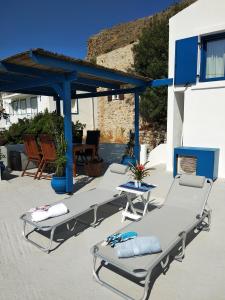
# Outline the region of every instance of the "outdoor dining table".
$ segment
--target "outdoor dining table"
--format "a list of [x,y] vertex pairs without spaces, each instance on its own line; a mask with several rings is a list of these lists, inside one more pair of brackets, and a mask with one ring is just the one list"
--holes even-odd
[[96,151],[96,145],[92,144],[88,144],[74,143],[73,146],[74,159],[73,170],[74,176],[76,176],[77,164],[76,165],[77,158],[77,154],[80,153],[85,152],[85,150],[92,150],[91,160],[92,159],[96,158],[95,157]]

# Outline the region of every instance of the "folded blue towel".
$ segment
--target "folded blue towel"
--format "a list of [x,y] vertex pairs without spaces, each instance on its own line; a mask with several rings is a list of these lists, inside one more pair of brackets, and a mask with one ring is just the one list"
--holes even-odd
[[125,242],[116,244],[115,247],[117,255],[120,258],[124,258],[142,255],[146,254],[157,253],[161,251],[162,251],[161,248],[160,243],[158,238],[154,236],[144,236],[142,237],[137,237],[131,240],[129,240]]

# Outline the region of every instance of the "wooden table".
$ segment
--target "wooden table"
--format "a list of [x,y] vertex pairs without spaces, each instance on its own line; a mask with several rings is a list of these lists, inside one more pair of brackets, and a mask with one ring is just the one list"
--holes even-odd
[[80,144],[77,143],[73,144],[73,148],[74,158],[73,170],[74,176],[76,176],[76,172],[77,168],[76,164],[77,158],[77,153],[80,152],[85,152],[85,150],[92,150],[92,154],[91,159],[93,160],[95,158],[96,150],[96,146],[92,144]]

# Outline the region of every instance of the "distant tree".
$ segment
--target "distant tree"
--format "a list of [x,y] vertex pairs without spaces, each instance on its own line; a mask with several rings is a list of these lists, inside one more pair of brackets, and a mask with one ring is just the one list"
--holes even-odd
[[[169,19],[174,15],[194,1],[189,0],[175,4],[161,14],[158,14],[152,17],[148,27],[144,29],[138,43],[133,47],[134,59],[134,65],[133,65],[135,72],[153,79],[167,78],[168,74],[168,55],[169,33]],[[162,87],[158,88],[150,88],[141,96],[140,107],[140,113],[144,121],[153,125],[160,125],[161,128],[166,128],[167,102],[167,87]]]

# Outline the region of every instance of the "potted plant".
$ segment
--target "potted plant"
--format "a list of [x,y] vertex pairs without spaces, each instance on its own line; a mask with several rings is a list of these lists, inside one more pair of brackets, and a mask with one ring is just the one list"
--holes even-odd
[[82,143],[83,137],[83,131],[86,126],[86,124],[82,124],[81,122],[77,121],[76,121],[75,125],[74,123],[72,128],[73,132],[73,143]]
[[67,147],[66,142],[64,138],[64,136],[61,132],[61,134],[57,134],[55,135],[56,147],[56,162],[55,160],[56,169],[55,173],[52,178],[51,183],[52,188],[54,189],[56,193],[61,194],[62,194],[66,192],[66,178],[65,174],[66,160],[66,149]]
[[126,147],[124,155],[123,155],[121,163],[125,165],[131,165],[129,164],[135,165],[136,163],[136,161],[134,155],[135,136],[135,134],[130,130],[129,136],[129,140]]
[[135,187],[139,188],[141,187],[141,183],[143,179],[144,178],[149,175],[150,168],[147,168],[145,167],[148,162],[147,161],[144,165],[136,163],[136,165],[130,164],[131,177],[132,176],[134,180]]

